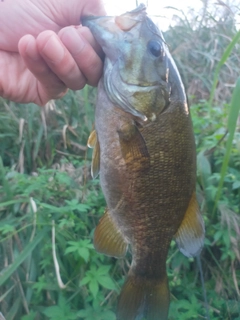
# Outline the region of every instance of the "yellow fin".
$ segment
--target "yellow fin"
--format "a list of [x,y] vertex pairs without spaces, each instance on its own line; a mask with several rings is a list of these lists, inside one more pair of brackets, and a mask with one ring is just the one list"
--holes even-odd
[[142,170],[142,166],[147,167],[151,166],[150,165],[150,155],[149,155],[146,143],[141,133],[137,127],[136,125],[127,123],[118,130],[120,140],[120,144],[122,152],[123,158],[124,158],[126,162],[137,161],[137,160],[141,162],[141,168]]
[[94,179],[98,176],[100,169],[100,146],[98,140],[97,140],[93,150],[92,158],[91,169],[91,174],[93,179]]
[[97,141],[97,137],[96,130],[93,130],[90,134],[90,136],[89,136],[87,144],[89,148],[94,148],[94,145],[95,147]]
[[135,319],[158,320],[168,320],[169,299],[169,291],[167,278],[166,274],[164,278],[152,278],[148,279],[147,276],[142,277],[138,277],[133,274],[130,274],[127,279],[121,291],[118,303],[117,312],[117,320],[131,320]]
[[122,257],[125,255],[127,248],[127,244],[122,235],[114,223],[112,219],[108,210],[106,210],[103,216],[100,220],[98,225],[97,226],[94,233],[94,245],[96,250],[100,253],[118,258]]
[[191,198],[189,205],[182,222],[176,234],[175,235],[175,239],[177,243],[180,250],[185,256],[190,257],[196,256],[201,250],[203,246],[204,242],[205,231],[203,218],[200,211],[197,201],[195,191]]

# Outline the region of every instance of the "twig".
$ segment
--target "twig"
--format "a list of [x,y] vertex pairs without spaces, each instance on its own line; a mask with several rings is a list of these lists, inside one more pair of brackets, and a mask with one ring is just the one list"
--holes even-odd
[[79,144],[72,141],[71,140],[70,144],[75,147],[83,151],[86,151],[87,149],[87,147]]
[[103,305],[110,297],[113,293],[114,291],[113,290],[109,292],[109,293],[101,303],[100,306],[104,306]]
[[61,289],[65,289],[66,287],[66,286],[62,281],[60,273],[60,269],[56,255],[55,238],[55,222],[56,221],[52,220],[52,251],[54,263],[57,279],[58,284]]
[[217,143],[215,146],[210,149],[209,149],[204,152],[204,156],[205,154],[206,156],[212,154],[219,145],[224,139],[227,135],[228,134],[228,130],[226,130],[226,131],[221,138]]
[[6,320],[1,312],[0,313],[0,320]]
[[234,268],[233,261],[232,260],[231,265],[233,280],[237,294],[238,294],[239,297],[240,295],[239,289],[238,287],[238,283],[236,275],[236,272]]
[[206,311],[206,319],[209,320],[210,320],[209,305],[207,298],[206,290],[205,288],[203,272],[202,267],[200,255],[199,253],[196,257],[198,268],[199,268],[200,276],[202,287],[203,294],[204,300]]
[[82,159],[82,156],[77,155],[73,154],[72,154],[65,152],[55,149],[55,151],[59,154],[67,156],[70,156],[76,158]]
[[42,122],[44,129],[44,136],[46,140],[47,137],[47,129],[46,118],[45,111],[46,107],[44,106],[41,110],[41,116]]
[[30,199],[30,203],[32,211],[34,215],[33,220],[33,228],[30,239],[30,243],[32,241],[35,235],[36,228],[37,214],[36,216],[37,211],[37,207],[35,202],[31,196]]
[[15,276],[17,283],[19,287],[20,293],[22,297],[23,305],[26,312],[28,315],[30,312],[28,306],[28,305],[24,292],[21,282],[19,278],[19,276],[17,272],[15,272]]
[[66,131],[68,127],[68,125],[64,125],[63,127],[62,134],[64,144],[64,148],[67,149],[67,142],[66,135]]

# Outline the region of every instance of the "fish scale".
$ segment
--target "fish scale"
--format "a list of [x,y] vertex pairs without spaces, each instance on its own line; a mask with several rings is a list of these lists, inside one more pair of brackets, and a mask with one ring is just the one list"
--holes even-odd
[[117,320],[167,320],[170,296],[166,271],[166,260],[171,240],[175,238],[180,250],[188,257],[196,255],[202,249],[204,237],[204,225],[195,196],[196,170],[196,152],[191,120],[184,89],[177,69],[172,59],[161,33],[146,14],[146,9],[142,4],[137,9],[117,17],[88,17],[84,22],[90,29],[105,53],[104,72],[98,86],[98,94],[95,119],[95,130],[90,136],[88,145],[94,148],[92,166],[93,178],[100,174],[100,183],[108,206],[94,233],[94,243],[96,250],[110,256],[121,257],[125,255],[128,245],[132,250],[132,263],[125,283],[120,294],[117,310]]

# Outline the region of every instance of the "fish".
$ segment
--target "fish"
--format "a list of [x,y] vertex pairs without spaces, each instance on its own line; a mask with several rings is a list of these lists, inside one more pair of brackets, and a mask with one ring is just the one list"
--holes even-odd
[[132,255],[132,261],[126,280],[119,297],[116,314],[118,320],[167,320],[169,311],[170,295],[166,267],[166,262],[170,243],[174,238],[182,254],[188,257],[193,257],[199,254],[203,246],[204,238],[204,223],[196,197],[195,187],[196,183],[196,149],[190,112],[184,87],[180,76],[161,31],[148,16],[145,5],[140,5],[135,9],[118,16],[91,16],[83,18],[83,24],[89,28],[105,54],[103,75],[99,82],[95,115],[95,128],[88,138],[88,146],[93,149],[91,172],[93,178],[99,177],[102,190],[106,200],[107,208],[94,232],[94,246],[97,251],[106,255],[118,258],[124,257],[129,247]]

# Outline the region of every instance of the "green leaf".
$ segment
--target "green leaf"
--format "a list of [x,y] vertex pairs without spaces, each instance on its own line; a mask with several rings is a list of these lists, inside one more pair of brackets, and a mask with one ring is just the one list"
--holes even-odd
[[110,270],[111,266],[105,265],[101,266],[97,269],[97,275],[104,275],[108,274],[109,270]]
[[15,227],[11,225],[7,224],[2,225],[4,226],[0,226],[0,230],[3,235],[14,232],[15,231]]
[[116,290],[116,286],[115,284],[109,276],[102,276],[97,279],[99,283],[100,284],[105,288],[111,290]]
[[111,312],[113,311],[108,310],[106,311],[102,314],[102,319],[105,320],[105,319],[110,320],[116,320],[116,316],[115,313]]
[[77,315],[76,313],[71,311],[70,305],[68,304],[66,300],[62,294],[60,294],[58,301],[58,305],[54,306],[47,307],[43,312],[46,316],[50,317],[51,320],[57,320],[55,319],[62,320],[73,320],[77,319]]
[[77,315],[80,317],[86,318],[88,312],[86,311],[88,310],[82,310],[78,311]]
[[89,289],[92,294],[94,298],[96,298],[99,288],[99,287],[98,283],[96,279],[92,279],[89,285]]
[[52,319],[56,319],[58,318],[62,319],[62,309],[58,306],[53,306],[46,308],[43,312],[44,314]]
[[240,181],[235,181],[232,186],[232,190],[234,190],[240,188]]
[[223,234],[222,230],[218,230],[214,235],[214,240],[217,241],[223,236]]
[[37,313],[33,311],[29,311],[31,312],[29,314],[22,317],[21,316],[21,320],[35,320],[37,315]]
[[79,248],[78,251],[79,255],[86,261],[84,262],[87,262],[89,258],[89,250],[86,248]]
[[73,252],[78,251],[78,247],[73,246],[66,248],[65,253],[65,254]]
[[80,286],[81,286],[85,285],[91,281],[91,278],[90,278],[87,276],[83,278],[80,282]]

